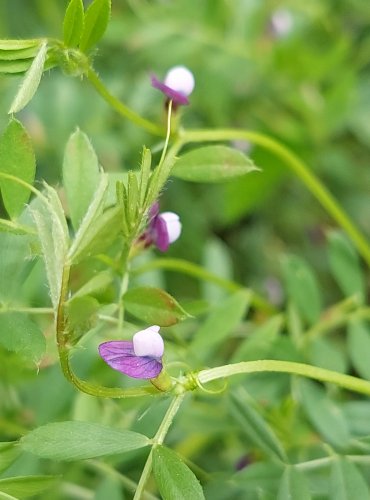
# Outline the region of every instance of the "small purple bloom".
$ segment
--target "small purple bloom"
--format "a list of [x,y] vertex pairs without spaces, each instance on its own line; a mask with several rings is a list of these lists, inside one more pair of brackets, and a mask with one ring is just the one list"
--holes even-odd
[[188,96],[192,93],[195,83],[193,73],[184,66],[176,66],[169,70],[165,77],[164,81],[162,82],[154,75],[151,76],[151,82],[153,87],[159,90],[166,95],[169,100],[172,100],[175,106],[189,104]]
[[178,215],[173,212],[159,212],[159,203],[155,202],[151,207],[149,211],[149,220],[148,227],[140,239],[145,242],[146,247],[153,244],[161,251],[164,252],[168,250],[169,245],[178,239],[181,233],[182,226]]
[[134,378],[145,379],[151,379],[157,377],[162,370],[162,358],[164,350],[164,345],[162,337],[159,333],[160,327],[155,325],[134,334],[132,341],[110,341],[100,344],[98,348],[100,355],[107,364],[114,369]]

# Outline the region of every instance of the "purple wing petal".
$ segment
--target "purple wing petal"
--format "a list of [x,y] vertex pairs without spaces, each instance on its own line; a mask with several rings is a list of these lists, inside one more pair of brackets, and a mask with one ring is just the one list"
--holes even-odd
[[168,250],[169,244],[169,236],[166,222],[160,215],[156,217],[152,226],[152,230],[154,243],[160,251],[164,252]]
[[148,213],[148,217],[149,221],[150,221],[156,217],[158,215],[159,211],[159,203],[160,202],[156,201],[151,206]]
[[157,359],[149,357],[143,357],[135,356],[133,348],[133,343],[129,341],[109,341],[99,345],[99,354],[110,367],[134,378],[148,379],[156,377],[162,371],[162,363]]
[[151,75],[151,83],[153,87],[159,90],[163,93],[176,104],[179,105],[188,105],[189,101],[187,97],[183,94],[179,92],[172,89],[159,80],[157,78],[155,75]]

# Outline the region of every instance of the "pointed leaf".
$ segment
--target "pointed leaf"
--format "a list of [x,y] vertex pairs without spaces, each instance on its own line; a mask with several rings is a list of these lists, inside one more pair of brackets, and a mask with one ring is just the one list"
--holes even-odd
[[173,325],[188,318],[188,314],[173,297],[163,290],[153,287],[139,287],[130,290],[125,294],[123,299],[126,308],[128,312],[145,322],[149,324],[155,324],[162,327]]
[[284,257],[282,264],[284,276],[288,293],[290,299],[310,325],[316,322],[321,312],[321,294],[314,274],[306,262],[302,259],[293,255],[288,255]]
[[231,414],[236,420],[240,424],[241,428],[250,440],[254,443],[270,457],[286,463],[287,458],[284,450],[280,442],[272,429],[262,417],[259,412],[257,404],[244,389],[239,389],[231,394]]
[[355,500],[353,499],[369,500],[370,496],[368,487],[364,478],[355,465],[344,458],[339,457],[333,460],[332,467],[330,485],[330,500]]
[[201,486],[198,480],[194,474],[175,452],[163,446],[156,446],[153,451],[153,471],[157,486],[163,500],[204,500],[204,494]]
[[[0,172],[12,175],[29,184],[33,184],[35,175],[36,164],[32,144],[27,132],[18,120],[11,119],[0,140]],[[12,218],[17,217],[23,210],[30,196],[30,190],[12,180],[6,179],[0,177],[0,185],[4,204],[7,211]]]
[[100,176],[98,159],[92,146],[87,136],[78,129],[70,137],[66,147],[63,164],[63,182],[65,189],[72,222],[75,231],[79,226],[81,221],[85,215],[97,189]]
[[37,55],[32,63],[23,80],[16,96],[13,101],[9,110],[9,114],[18,112],[25,107],[32,98],[37,90],[43,73],[47,52],[47,43],[45,40],[41,45]]
[[66,262],[67,252],[69,244],[68,234],[68,230],[60,201],[54,189],[45,184],[47,197],[46,200],[35,200],[30,207],[30,211],[35,223],[41,245],[42,253],[49,285],[51,298],[54,309],[57,310],[58,306],[62,282],[63,269]]
[[351,296],[357,294],[362,301],[365,294],[365,284],[363,272],[362,272],[358,255],[350,241],[339,231],[332,231],[329,235],[329,261],[332,272],[340,288],[345,296]]
[[112,455],[126,452],[144,447],[149,445],[150,441],[146,436],[130,431],[117,429],[98,424],[75,421],[68,421],[64,422],[52,423],[39,427],[20,439],[20,447],[24,450],[32,453],[40,457],[56,460],[79,460],[92,458],[107,455]]
[[64,42],[67,47],[77,47],[80,41],[83,29],[84,21],[84,8],[82,0],[71,0],[68,5],[65,15],[63,23],[63,36]]
[[284,473],[281,479],[279,487],[277,496],[277,500],[310,500],[311,496],[309,492],[308,485],[305,477],[298,469],[293,466],[289,465],[285,469]]
[[214,146],[207,146],[200,148],[194,150],[181,156],[176,162],[170,174],[187,181],[214,183],[227,181],[254,171],[258,170],[254,163],[240,151],[225,146],[218,145]]
[[326,441],[339,448],[345,448],[348,444],[351,438],[347,422],[344,415],[339,406],[334,403],[329,397],[325,390],[318,384],[309,380],[305,380],[301,379],[296,381],[298,389],[297,393],[301,404],[308,418],[313,426],[323,437]]
[[27,498],[41,493],[53,486],[59,478],[58,476],[48,476],[23,476],[11,477],[3,479],[0,479],[0,491],[9,495],[14,496],[19,499]]
[[94,0],[88,8],[85,14],[84,26],[81,38],[80,49],[85,52],[98,42],[103,36],[109,22],[111,10],[111,0]]

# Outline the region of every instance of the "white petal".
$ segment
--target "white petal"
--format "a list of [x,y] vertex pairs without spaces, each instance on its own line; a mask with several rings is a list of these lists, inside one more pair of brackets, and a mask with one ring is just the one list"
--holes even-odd
[[195,84],[194,76],[190,70],[183,66],[177,66],[170,69],[167,73],[164,80],[164,84],[172,89],[185,95],[185,96],[189,96],[192,92],[194,88]]
[[172,243],[178,239],[181,233],[182,225],[180,221],[179,217],[176,213],[170,212],[163,212],[158,215],[165,221],[169,239],[169,243]]
[[162,338],[159,333],[160,327],[155,325],[144,330],[137,332],[133,337],[133,346],[134,352],[136,356],[148,356],[156,358],[162,357],[164,350],[164,343]]

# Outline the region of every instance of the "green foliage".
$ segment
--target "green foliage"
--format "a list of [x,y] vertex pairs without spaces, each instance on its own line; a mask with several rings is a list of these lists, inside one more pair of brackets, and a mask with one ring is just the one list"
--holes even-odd
[[365,500],[370,498],[370,495],[368,487],[362,475],[356,467],[356,466],[344,458],[337,457],[332,464],[330,487],[330,500],[345,500],[353,498],[360,498]]
[[85,134],[78,129],[70,136],[66,147],[63,164],[63,182],[65,189],[72,223],[75,230],[77,230],[89,207],[99,183],[99,165],[97,157],[93,148],[89,140]]
[[85,14],[83,27],[80,44],[80,49],[85,52],[98,42],[103,36],[109,21],[111,9],[111,0],[93,0],[93,1],[88,8]]
[[28,434],[21,439],[20,444],[21,448],[38,456],[44,458],[67,461],[92,458],[100,456],[122,453],[148,446],[150,442],[145,436],[129,431],[116,429],[102,425],[84,422],[71,421],[65,422],[51,423],[38,428]]
[[78,47],[81,37],[83,29],[84,23],[84,8],[82,0],[71,0],[68,5],[65,15],[63,23],[63,34],[64,42],[66,46],[73,47]]
[[52,487],[58,478],[57,476],[23,476],[25,477],[20,477],[0,479],[0,492],[19,499],[27,498],[44,492]]
[[29,102],[33,97],[37,90],[40,83],[46,59],[48,47],[45,40],[41,44],[37,54],[27,72],[11,105],[9,110],[9,114],[16,113],[22,110]]
[[309,324],[313,324],[317,321],[321,311],[321,297],[319,288],[314,274],[307,264],[301,258],[292,255],[283,257],[283,271],[289,298]]
[[173,297],[166,292],[157,288],[151,287],[139,287],[131,289],[124,295],[123,299],[126,310],[139,319],[149,324],[155,324],[162,327],[170,326],[184,320],[190,316]]
[[7,312],[6,310],[0,313],[0,329],[1,333],[0,340],[0,344],[9,350],[19,353],[25,358],[35,363],[39,361],[45,349],[45,340],[43,334],[35,323],[25,314],[14,312]]
[[200,484],[194,474],[175,452],[163,446],[156,446],[153,451],[153,471],[156,482],[161,495],[164,500],[170,500],[175,498],[181,500],[187,500],[189,499],[200,500],[205,498]]
[[259,449],[263,450],[270,458],[284,462],[288,460],[283,448],[277,437],[269,426],[260,415],[260,411],[256,404],[246,391],[239,389],[231,394],[231,402],[230,406],[231,414],[235,420],[239,423],[241,429],[248,439],[255,443]]
[[279,500],[284,500],[288,499],[295,500],[309,500],[312,498],[310,494],[307,482],[304,476],[298,469],[293,466],[287,466],[281,479],[278,491],[277,498]]
[[223,182],[246,174],[258,170],[254,165],[253,161],[237,150],[223,146],[206,146],[189,152],[179,158],[171,171],[171,175],[188,181],[197,182],[213,182],[211,183]]
[[[0,140],[0,172],[15,177],[28,184],[32,184],[35,177],[35,158],[31,141],[23,125],[17,120],[11,118]],[[19,216],[28,200],[31,193],[29,188],[20,182],[18,183],[12,179],[0,177],[0,184],[3,202],[11,218],[15,218]]]

